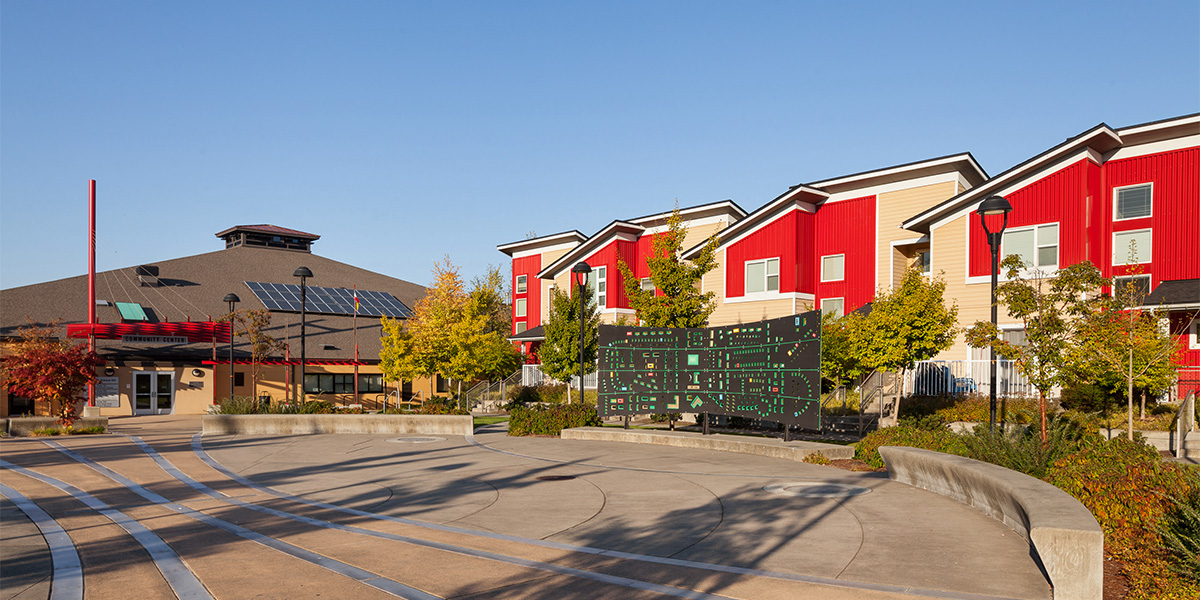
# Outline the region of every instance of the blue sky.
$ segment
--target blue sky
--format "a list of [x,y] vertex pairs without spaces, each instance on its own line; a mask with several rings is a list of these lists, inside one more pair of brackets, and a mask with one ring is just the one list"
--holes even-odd
[[0,287],[7,288],[82,274],[86,271],[87,179],[98,179],[98,269],[105,270],[217,250],[216,232],[235,224],[269,223],[320,234],[314,250],[321,255],[419,283],[428,283],[433,262],[448,254],[469,280],[491,264],[508,267],[496,244],[573,229],[591,234],[610,221],[728,198],[753,211],[794,184],[969,150],[994,175],[1100,122],[1119,127],[1200,111],[1200,2],[1024,2],[984,3],[786,2],[43,2],[4,0],[0,5]]

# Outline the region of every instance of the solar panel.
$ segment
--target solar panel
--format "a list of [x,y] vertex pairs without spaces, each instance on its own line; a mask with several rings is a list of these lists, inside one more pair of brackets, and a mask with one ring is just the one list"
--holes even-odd
[[[314,286],[306,286],[305,311],[316,314],[355,315],[354,289],[337,288]],[[300,312],[300,289],[299,285],[245,281],[247,286],[269,311]],[[358,290],[358,315],[370,317],[386,316],[396,318],[410,318],[412,314],[411,310],[392,295],[384,292],[365,290]]]

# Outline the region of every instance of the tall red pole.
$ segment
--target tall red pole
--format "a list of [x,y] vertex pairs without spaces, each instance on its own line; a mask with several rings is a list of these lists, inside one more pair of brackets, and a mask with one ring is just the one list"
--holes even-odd
[[[89,240],[88,263],[88,322],[91,327],[89,334],[89,352],[94,353],[96,349],[94,331],[96,320],[95,273],[96,233],[96,180],[89,180]],[[94,407],[96,403],[96,391],[94,383],[88,383],[88,405]]]

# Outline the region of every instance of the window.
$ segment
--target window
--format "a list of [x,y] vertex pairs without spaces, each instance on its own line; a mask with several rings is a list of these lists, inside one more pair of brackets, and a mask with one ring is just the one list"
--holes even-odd
[[359,393],[383,393],[383,378],[382,374],[370,375],[359,374]]
[[525,317],[527,308],[527,300],[523,298],[515,300],[515,317]]
[[304,378],[304,389],[305,393],[314,394],[326,394],[330,393],[349,394],[354,393],[354,374],[306,374]]
[[245,372],[234,372],[234,383],[235,387],[241,387],[245,386]]
[[647,277],[640,280],[640,290],[654,292],[656,289],[651,278]]
[[932,263],[930,250],[917,253],[915,264],[923,275],[931,275],[931,269]]
[[1152,184],[1143,184],[1114,189],[1114,220],[1122,220],[1149,217],[1152,213]]
[[1006,257],[1015,254],[1020,256],[1023,263],[1029,267],[1058,267],[1058,224],[1046,224],[1032,227],[1020,228],[1008,231],[1003,234],[1002,247],[1002,256]]
[[833,313],[835,316],[840,317],[844,315],[844,298],[829,298],[821,300],[821,309],[822,315]]
[[596,299],[598,309],[603,310],[607,305],[607,294],[606,267],[595,267],[590,276],[592,290]]
[[527,275],[520,275],[516,276],[515,291],[516,294],[523,294],[527,292]]
[[1113,258],[1112,265],[1142,264],[1151,262],[1151,229],[1121,232],[1114,233]]
[[1121,277],[1115,277],[1113,280],[1112,292],[1113,296],[1127,299],[1140,305],[1143,298],[1149,294],[1151,285],[1150,274]]
[[745,293],[750,294],[754,293],[775,292],[779,291],[779,258],[773,258],[764,260],[748,261],[745,265]]
[[521,333],[527,330],[527,323],[524,321],[519,321],[515,323],[515,334]]
[[844,280],[844,266],[845,254],[823,256],[821,266],[821,281],[825,282],[830,281],[839,281]]
[[1190,349],[1200,349],[1200,316],[1196,316],[1192,321],[1190,325],[1189,338],[1189,345]]

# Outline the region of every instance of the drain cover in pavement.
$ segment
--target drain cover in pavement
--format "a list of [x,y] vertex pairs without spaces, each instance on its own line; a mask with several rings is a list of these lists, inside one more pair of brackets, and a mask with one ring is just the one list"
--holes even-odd
[[546,481],[556,481],[571,480],[576,478],[575,476],[565,475],[546,475],[542,476],[536,477],[537,480]]
[[850,497],[869,493],[871,489],[864,487],[844,484],[824,482],[794,482],[768,485],[762,489],[772,493],[810,498],[837,498]]
[[401,437],[398,438],[386,440],[393,443],[429,443],[442,441],[446,438],[438,437]]

